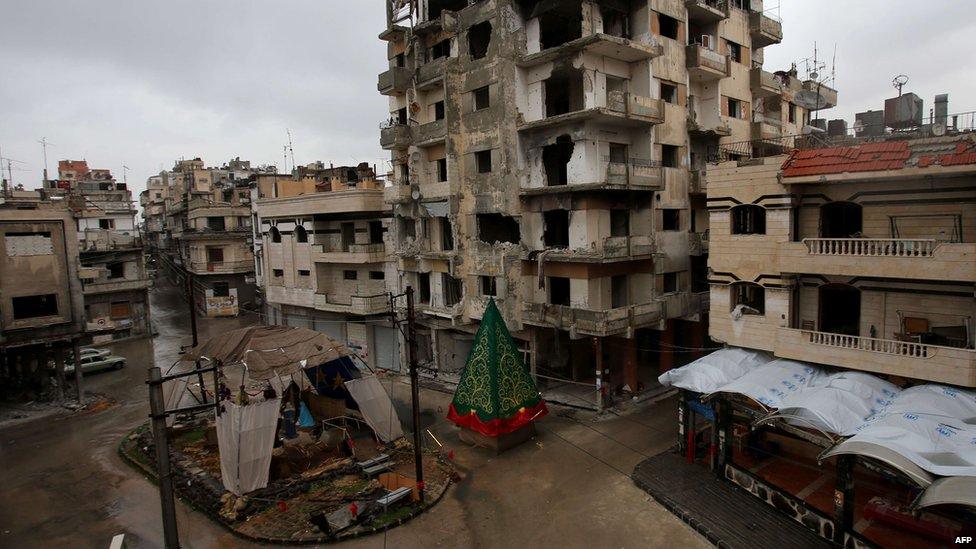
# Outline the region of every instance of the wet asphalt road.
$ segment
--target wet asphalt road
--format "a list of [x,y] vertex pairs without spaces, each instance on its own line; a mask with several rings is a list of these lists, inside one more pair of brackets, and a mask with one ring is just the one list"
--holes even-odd
[[[127,358],[127,366],[124,370],[94,374],[86,379],[86,391],[101,393],[117,400],[117,405],[95,413],[80,413],[44,418],[4,428],[0,435],[0,547],[107,547],[113,535],[124,532],[130,547],[160,547],[161,537],[158,492],[155,486],[138,475],[117,456],[117,444],[126,433],[148,418],[147,368],[156,365],[165,368],[178,356],[180,345],[191,344],[186,304],[175,289],[160,278],[150,296],[154,324],[160,333],[157,337],[116,343],[109,346],[113,353]],[[181,526],[193,531],[193,540],[183,544],[188,547],[232,546],[237,540],[202,517],[179,504],[178,517]],[[200,319],[200,338],[256,322],[257,316],[247,315],[236,318]]]

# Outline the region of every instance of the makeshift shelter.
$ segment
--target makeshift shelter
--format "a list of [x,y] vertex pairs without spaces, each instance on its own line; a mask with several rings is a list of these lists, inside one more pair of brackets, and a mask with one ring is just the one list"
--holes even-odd
[[448,419],[462,427],[461,436],[463,440],[493,448],[500,451],[526,440],[534,433],[533,421],[547,415],[548,409],[526,367],[493,299],[489,301],[448,412]]

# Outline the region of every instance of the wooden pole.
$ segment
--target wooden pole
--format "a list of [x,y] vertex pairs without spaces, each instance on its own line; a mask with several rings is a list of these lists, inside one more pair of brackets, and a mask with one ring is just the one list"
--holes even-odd
[[77,338],[72,340],[74,369],[74,374],[77,393],[77,398],[79,405],[84,405],[83,373],[82,372],[81,356],[79,340]]
[[420,502],[424,503],[424,489],[422,455],[421,445],[422,437],[420,419],[419,390],[419,384],[417,368],[417,348],[416,325],[414,306],[414,291],[412,287],[406,287],[409,369],[411,385],[411,397],[413,428],[413,439],[417,486]]
[[149,369],[149,386],[152,430],[153,431],[162,516],[164,540],[164,548],[169,549],[180,549],[175,509],[175,504],[170,467],[168,440],[166,422],[166,412],[161,379],[161,371],[157,366]]

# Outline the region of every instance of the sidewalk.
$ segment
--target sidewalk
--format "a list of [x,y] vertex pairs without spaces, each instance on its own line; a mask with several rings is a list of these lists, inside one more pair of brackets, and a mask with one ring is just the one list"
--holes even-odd
[[830,543],[752,495],[721,479],[702,466],[688,464],[673,452],[666,452],[641,462],[631,475],[635,484],[717,546],[750,548],[755,547],[835,547]]

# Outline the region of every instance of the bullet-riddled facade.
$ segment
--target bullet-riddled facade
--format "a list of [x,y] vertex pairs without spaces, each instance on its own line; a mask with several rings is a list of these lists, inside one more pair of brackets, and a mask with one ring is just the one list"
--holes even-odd
[[388,43],[389,69],[378,76],[378,90],[389,97],[389,113],[380,133],[381,146],[391,151],[392,175],[385,197],[392,206],[399,284],[416,288],[422,314],[421,359],[442,372],[457,372],[463,365],[488,297],[494,298],[536,375],[594,383],[604,396],[622,389],[636,392],[673,364],[670,353],[654,353],[654,348],[703,347],[702,313],[709,309],[706,267],[708,220],[700,171],[721,146],[731,150],[767,125],[786,135],[796,134],[810,115],[792,101],[803,86],[789,71],[777,75],[762,72],[762,48],[781,41],[781,25],[756,2],[575,1],[553,2],[490,0],[476,1],[389,2],[387,28],[379,36]]

